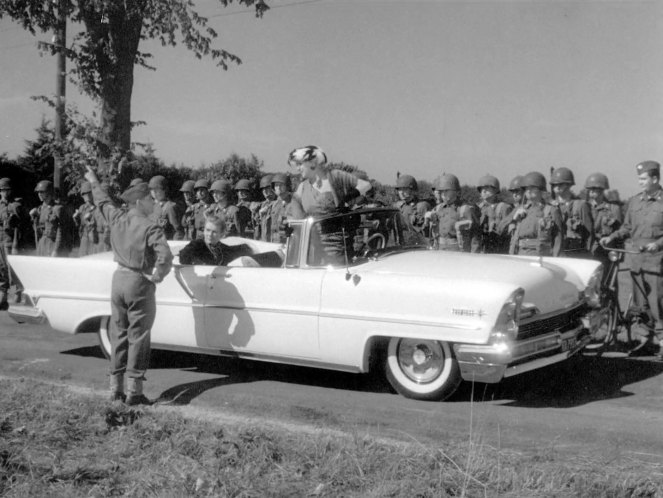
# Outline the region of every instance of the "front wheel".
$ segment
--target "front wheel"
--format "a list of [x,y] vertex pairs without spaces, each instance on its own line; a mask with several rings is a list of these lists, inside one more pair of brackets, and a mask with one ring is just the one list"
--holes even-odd
[[420,400],[443,400],[449,397],[457,388],[461,382],[460,369],[448,343],[430,340],[397,338],[391,338],[388,345],[386,363],[386,375],[389,382],[394,389],[403,396]]
[[100,320],[99,328],[98,332],[98,336],[100,348],[102,352],[107,359],[111,359],[111,350],[110,327],[110,316],[103,316]]

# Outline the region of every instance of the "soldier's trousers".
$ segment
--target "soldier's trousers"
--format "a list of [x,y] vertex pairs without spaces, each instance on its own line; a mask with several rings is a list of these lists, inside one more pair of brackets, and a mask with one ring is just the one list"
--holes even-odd
[[110,375],[119,375],[126,372],[129,378],[144,379],[145,371],[149,368],[150,352],[150,332],[156,316],[155,285],[140,273],[120,267],[113,273],[111,296],[112,323],[111,334],[111,356]]
[[641,270],[637,272],[630,271],[632,281],[633,301],[636,308],[648,315],[650,322],[649,324],[653,330],[655,323],[660,327],[663,323],[663,275],[658,273]]

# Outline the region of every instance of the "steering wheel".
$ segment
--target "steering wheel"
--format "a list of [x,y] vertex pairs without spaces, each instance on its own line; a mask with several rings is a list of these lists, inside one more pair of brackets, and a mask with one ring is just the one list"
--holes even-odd
[[[383,249],[386,247],[386,239],[384,235],[380,233],[374,233],[364,242],[362,256],[366,257],[370,251],[374,250]],[[371,247],[371,243],[375,241],[379,241],[378,242],[375,247]]]

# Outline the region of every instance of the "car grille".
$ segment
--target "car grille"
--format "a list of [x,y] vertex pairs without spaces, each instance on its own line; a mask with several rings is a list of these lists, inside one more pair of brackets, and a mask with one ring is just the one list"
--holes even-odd
[[586,304],[582,304],[562,313],[544,317],[537,319],[533,319],[519,325],[519,329],[517,339],[522,340],[555,331],[563,332],[570,329],[577,327],[581,321],[581,319],[587,312]]

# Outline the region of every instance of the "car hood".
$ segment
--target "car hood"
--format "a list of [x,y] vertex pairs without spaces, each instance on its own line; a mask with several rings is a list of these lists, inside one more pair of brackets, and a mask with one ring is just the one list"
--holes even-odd
[[524,305],[536,306],[542,314],[577,304],[580,292],[584,290],[591,275],[601,264],[588,260],[576,260],[565,258],[545,258],[499,255],[470,254],[428,250],[430,251],[411,251],[389,255],[379,259],[370,261],[359,267],[364,271],[404,276],[418,275],[438,279],[453,293],[462,289],[471,289],[479,299],[482,294],[489,299],[492,286],[503,288],[505,284],[510,284],[515,289],[519,287],[525,291]]

